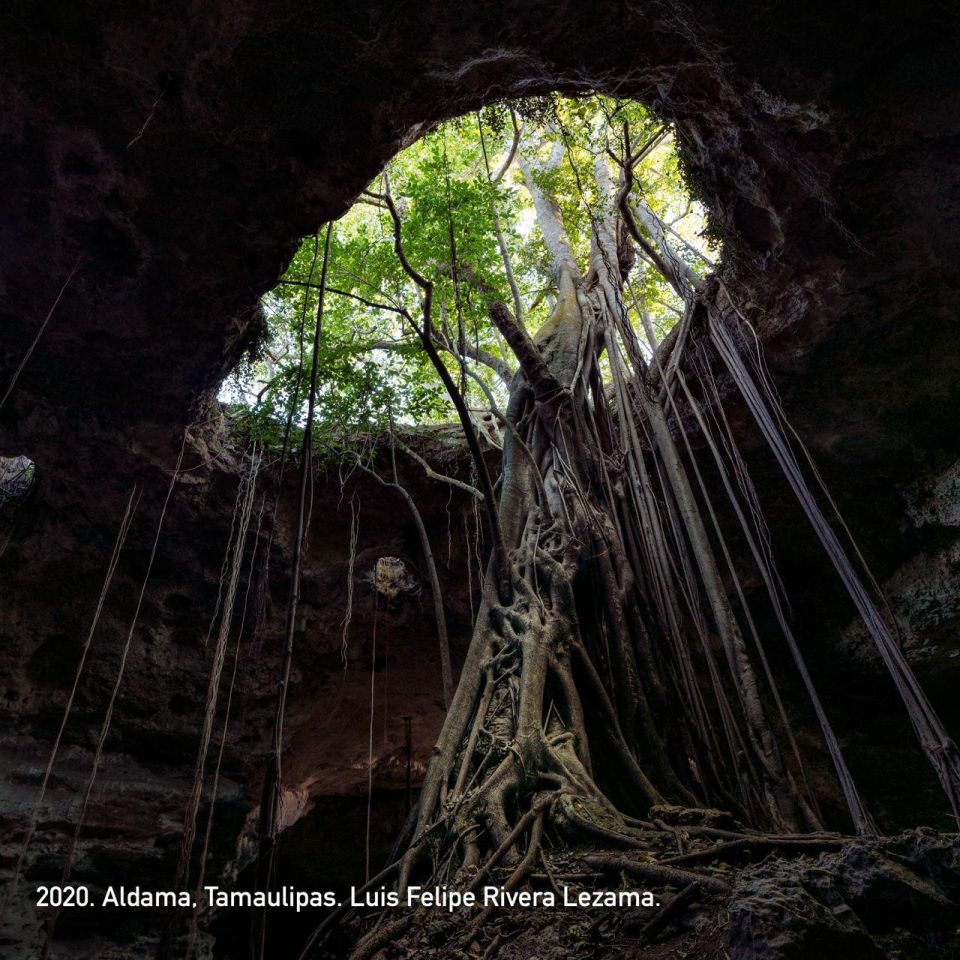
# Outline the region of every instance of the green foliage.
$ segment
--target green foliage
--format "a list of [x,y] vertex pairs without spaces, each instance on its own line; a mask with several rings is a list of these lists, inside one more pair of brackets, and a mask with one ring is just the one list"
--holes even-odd
[[[597,193],[593,172],[596,154],[623,155],[625,123],[635,147],[663,129],[661,123],[639,104],[596,97],[577,99],[542,97],[520,102],[498,104],[443,124],[396,157],[389,166],[391,189],[403,222],[404,247],[411,263],[434,283],[434,322],[452,341],[463,340],[514,366],[509,350],[487,316],[485,289],[513,304],[496,235],[496,210],[523,305],[525,324],[533,333],[549,316],[554,281],[550,261],[536,225],[534,209],[516,161],[498,183],[490,182],[510,150],[515,121],[523,125],[522,150],[535,167],[544,164],[555,144],[562,145],[562,160],[555,168],[536,173],[537,183],[557,201],[579,262],[587,264],[593,220],[608,213]],[[319,354],[317,432],[328,441],[378,431],[393,423],[425,423],[452,419],[452,408],[410,325],[397,311],[405,310],[420,321],[419,294],[394,255],[392,220],[380,199],[364,194],[334,228]],[[318,298],[322,244],[313,235],[304,240],[279,284],[264,300],[268,336],[230,377],[221,394],[239,430],[272,445],[281,438],[292,409],[294,430],[303,422]],[[703,214],[689,198],[669,135],[636,168],[636,191],[693,246],[702,246]],[[680,303],[656,271],[638,261],[630,282],[638,301],[630,309],[645,308],[662,336],[675,321]],[[486,405],[480,390],[462,375],[455,357],[447,352],[443,358],[476,407]],[[488,368],[472,367],[504,399],[504,386]],[[383,177],[370,184],[371,195],[383,194]],[[679,252],[700,270],[695,255],[681,247]]]

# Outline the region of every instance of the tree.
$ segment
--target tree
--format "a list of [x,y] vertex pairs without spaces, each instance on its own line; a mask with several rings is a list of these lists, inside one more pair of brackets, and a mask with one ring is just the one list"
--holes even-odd
[[[752,412],[885,658],[916,730],[956,810],[960,769],[955,748],[909,670],[870,594],[806,482],[800,455],[760,363],[753,363],[749,324],[712,268],[715,252],[697,243],[670,131],[639,105],[590,98],[516,105],[444,126],[421,144],[416,161],[402,157],[362,196],[356,222],[338,233],[332,257],[320,391],[329,442],[353,456],[349,430],[446,415],[441,386],[463,428],[472,454],[491,556],[468,655],[396,864],[397,884],[461,877],[476,886],[498,865],[512,870],[506,885],[515,887],[534,868],[548,824],[567,837],[622,841],[638,835],[649,807],[666,802],[724,807],[752,826],[782,832],[819,829],[823,823],[719,514],[734,518],[811,700],[858,833],[876,830],[854,784],[789,623],[762,516],[724,409],[728,399],[716,372],[721,368]],[[503,455],[498,491],[488,474],[476,423],[479,403],[501,424]],[[275,410],[296,400],[303,365],[292,364],[264,379]],[[275,303],[288,356],[295,352],[293,298],[283,292]],[[282,290],[307,298],[312,290],[295,262]],[[699,463],[706,454],[722,481],[719,494],[708,487]]]

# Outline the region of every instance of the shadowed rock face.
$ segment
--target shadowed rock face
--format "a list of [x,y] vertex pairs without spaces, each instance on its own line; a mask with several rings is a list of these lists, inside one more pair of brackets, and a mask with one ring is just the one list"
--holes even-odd
[[[285,726],[283,822],[297,828],[281,846],[278,881],[341,886],[363,879],[368,762],[373,757],[372,860],[379,867],[399,829],[406,809],[407,756],[404,716],[411,716],[411,782],[417,789],[444,716],[436,630],[418,536],[402,501],[362,474],[341,485],[337,469],[320,463],[315,474],[312,520],[295,630],[296,656]],[[74,882],[90,884],[97,900],[108,885],[162,889],[172,882],[195,761],[215,640],[208,638],[242,465],[227,441],[209,433],[210,447],[191,436],[164,523],[73,871]],[[79,516],[58,515],[40,488],[3,519],[17,524],[5,554],[0,665],[4,679],[0,744],[0,876],[5,884],[31,812],[93,613],[116,531]],[[240,621],[244,623],[212,834],[209,881],[247,884],[265,758],[269,750],[289,590],[296,478],[289,473],[266,566],[276,487],[275,468],[261,474],[221,690],[199,830],[205,830],[213,759],[218,752]],[[16,902],[0,935],[4,955],[34,957],[42,939],[41,918],[32,907],[37,884],[58,881],[156,530],[160,506],[143,497],[111,586],[46,797]],[[415,493],[433,537],[456,667],[460,665],[478,592],[475,514],[461,493],[399,463],[401,481]],[[88,910],[63,914],[55,956],[151,956],[163,914]],[[412,441],[439,469],[468,476],[454,431],[441,428]],[[402,592],[376,590],[375,568],[385,556],[404,564]],[[351,622],[344,631],[352,514],[357,518]],[[220,931],[229,945],[248,918],[233,916]],[[290,916],[276,922],[306,936],[305,917]],[[323,861],[337,865],[318,880],[314,870]]]
[[729,905],[729,956],[735,960],[789,960],[812,956],[842,956],[852,958],[877,958],[893,956],[930,957],[948,956],[952,949],[955,924],[960,912],[957,903],[960,851],[956,840],[916,831],[883,841],[854,842],[837,853],[791,861],[772,860],[743,870],[737,878]]
[[[34,489],[0,508],[0,617],[5,767],[3,821],[22,824],[33,797],[130,487],[140,482],[144,496],[79,707],[30,876],[56,875],[70,809],[86,768],[184,424],[200,420],[169,515],[93,813],[104,842],[83,848],[91,876],[167,876],[190,778],[209,657],[200,640],[213,607],[236,487],[236,457],[224,446],[210,402],[220,380],[261,328],[257,298],[276,281],[301,236],[341,212],[390,156],[433,123],[502,96],[597,87],[644,100],[676,124],[692,184],[725,237],[727,284],[758,327],[786,407],[814,454],[906,627],[908,646],[944,713],[956,678],[957,526],[955,487],[960,236],[960,96],[956,76],[957,29],[938,4],[887,11],[861,4],[701,3],[694,12],[674,3],[307,3],[302,1],[170,3],[147,10],[86,3],[38,3],[5,15],[0,38],[0,396],[67,278],[73,274],[14,392],[0,410],[0,457],[28,456],[36,465]],[[933,819],[941,806],[922,763],[907,759],[906,735],[831,579],[764,455],[752,457],[805,640],[827,684],[848,696],[837,723],[855,751],[854,764],[892,823]],[[348,517],[334,481],[318,495],[292,727],[295,739],[288,768],[314,798],[359,789],[365,776],[365,676],[359,665],[341,690],[339,650]],[[289,521],[276,543],[263,654],[243,659],[244,727],[227,745],[225,811],[215,862],[241,868],[238,843],[257,796],[284,604]],[[394,611],[391,641],[403,654],[421,761],[440,718],[428,607],[410,597]],[[368,562],[385,553],[416,562],[416,546],[400,508],[370,494]],[[466,621],[465,539],[456,529],[448,568],[451,613]],[[446,530],[446,494],[420,480],[432,530]],[[98,942],[97,956],[133,956],[132,948]],[[892,756],[905,775],[892,785],[880,759]],[[83,929],[64,951],[90,952]],[[384,788],[403,780],[385,759]],[[148,922],[122,936],[145,937]]]

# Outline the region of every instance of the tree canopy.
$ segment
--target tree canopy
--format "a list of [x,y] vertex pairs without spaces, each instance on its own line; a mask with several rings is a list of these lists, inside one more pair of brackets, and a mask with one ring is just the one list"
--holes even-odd
[[[632,196],[643,199],[671,230],[677,253],[692,268],[702,270],[717,254],[705,237],[705,212],[687,191],[672,130],[639,104],[597,96],[575,100],[553,97],[497,105],[441,124],[398,155],[336,225],[333,234],[319,355],[316,430],[330,437],[379,432],[391,423],[420,423],[450,420],[453,412],[444,387],[401,310],[416,313],[419,294],[393,251],[393,222],[381,196],[387,178],[402,219],[406,255],[433,282],[438,341],[447,366],[475,407],[487,405],[480,386],[460,369],[459,354],[501,401],[515,364],[512,353],[488,315],[491,295],[506,302],[531,334],[547,321],[555,299],[553,268],[524,178],[524,166],[559,205],[575,255],[587,259],[592,226],[608,201],[598,195],[594,173],[595,158],[607,156],[611,169],[622,152],[625,125],[634,141],[649,147],[636,166]],[[223,394],[240,429],[262,439],[277,439],[291,408],[295,425],[302,422],[307,373],[303,345],[313,342],[318,294],[320,239],[311,235],[304,240],[278,286],[263,298],[267,332],[226,383]],[[681,316],[684,303],[666,279],[642,259],[631,276],[627,305],[631,321],[643,335],[642,313],[661,340]]]

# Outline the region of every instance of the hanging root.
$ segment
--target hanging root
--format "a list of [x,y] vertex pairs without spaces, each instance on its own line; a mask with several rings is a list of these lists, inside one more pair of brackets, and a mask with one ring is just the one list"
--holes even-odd
[[[225,553],[224,570],[229,570],[229,577],[217,604],[220,614],[220,622],[210,670],[193,781],[184,817],[184,824],[174,882],[174,889],[185,889],[188,885],[191,860],[204,785],[207,760],[213,734],[223,670],[233,619],[236,596],[253,512],[257,477],[261,462],[260,452],[254,446],[247,471],[238,485],[235,515],[237,522],[235,536],[232,528]],[[179,924],[179,913],[170,914],[162,934],[157,956],[162,960],[169,956]],[[211,799],[211,817],[215,802],[222,746],[218,756]],[[195,918],[192,918],[187,946],[187,960],[190,960],[195,936]],[[200,884],[203,877],[209,830],[209,823],[200,865]]]
[[347,594],[346,611],[342,622],[341,655],[344,672],[346,672],[348,665],[348,648],[349,634],[353,613],[353,601],[356,554],[359,530],[359,518],[360,510],[355,498],[351,497],[350,503],[351,513],[351,522],[349,548],[349,556],[347,578]]
[[[586,204],[592,210],[589,265],[581,270],[547,176],[570,154],[561,128],[549,151],[520,149],[519,162],[552,267],[555,301],[549,319],[535,336],[526,330],[515,289],[515,316],[488,286],[473,284],[519,366],[503,413],[486,382],[470,370],[463,331],[443,344],[460,363],[460,388],[437,356],[432,323],[433,285],[410,263],[403,248],[401,220],[389,191],[378,198],[392,215],[396,256],[422,296],[422,320],[399,311],[420,337],[462,421],[478,477],[492,551],[466,660],[425,778],[417,812],[393,865],[401,904],[411,887],[437,884],[472,893],[491,883],[509,893],[523,886],[628,877],[678,892],[640,931],[651,938],[692,901],[729,895],[728,863],[771,853],[802,855],[839,849],[845,838],[822,832],[822,820],[757,617],[721,506],[729,504],[810,700],[858,833],[877,831],[855,785],[789,622],[789,608],[755,492],[724,413],[703,346],[721,362],[749,408],[880,650],[955,811],[960,807],[960,756],[922,691],[801,473],[757,343],[756,378],[724,325],[731,312],[719,309],[720,280],[701,280],[673,248],[669,229],[633,189],[633,168],[647,148],[635,146],[625,126],[620,186],[614,186],[603,150],[594,154],[594,188],[606,204]],[[632,318],[624,301],[628,273],[635,264],[627,235],[684,302],[680,322],[662,343],[637,297]],[[477,383],[504,431],[500,494],[497,502],[463,397],[468,376]],[[383,916],[359,940],[353,958],[371,957],[398,936],[416,944],[429,922],[415,910],[388,924]],[[459,943],[474,953],[497,905],[484,902],[468,915]],[[700,457],[711,457],[724,485],[718,498],[701,472]],[[669,825],[663,805],[685,805],[695,825]],[[707,817],[711,804],[751,827],[726,829]],[[450,238],[456,285],[471,279]],[[454,935],[453,921],[433,921],[433,935]],[[706,450],[686,434],[690,424],[702,432]],[[503,939],[499,931],[483,952],[492,956]],[[303,955],[315,953],[322,937],[314,936]]]
[[4,926],[9,908],[16,893],[30,843],[36,830],[49,783],[59,751],[65,729],[70,716],[92,643],[117,565],[139,502],[138,487],[134,484],[123,515],[89,630],[83,645],[70,692],[67,699],[62,717],[41,782],[40,788],[17,856],[0,911],[0,930]]
[[[621,814],[594,780],[580,692],[574,677],[570,646],[579,629],[571,606],[570,571],[564,559],[570,543],[556,528],[542,527],[530,517],[518,554],[523,575],[517,579],[512,603],[501,605],[492,586],[485,593],[472,650],[479,694],[474,702],[453,702],[449,721],[460,745],[445,768],[433,765],[422,794],[419,818],[409,847],[395,865],[401,895],[411,887],[445,883],[474,894],[490,883],[509,893],[531,882],[538,862],[552,879],[550,844],[575,849],[582,845],[627,848],[641,853],[651,847],[651,824]],[[395,921],[381,923],[359,940],[352,958],[368,957],[415,926],[415,911]],[[469,940],[481,935],[498,906],[493,903],[478,907],[461,936]],[[701,881],[700,875],[677,866],[646,870],[660,882]],[[335,920],[312,936],[302,957],[313,955]],[[608,738],[624,740],[612,708],[605,728]],[[701,885],[706,892],[724,892],[729,888],[720,880],[705,876]],[[607,858],[592,865],[601,873],[612,871],[619,861]]]
[[[156,557],[157,550],[173,491],[179,477],[189,431],[185,428],[178,456],[161,509],[145,572],[132,618],[121,651],[115,679],[104,714],[87,781],[61,874],[61,885],[65,885],[70,879],[82,830],[99,769],[105,743],[110,732],[115,707],[125,673],[126,665]],[[51,948],[59,914],[57,910],[52,913],[47,922],[40,956],[42,960],[47,960]]]

